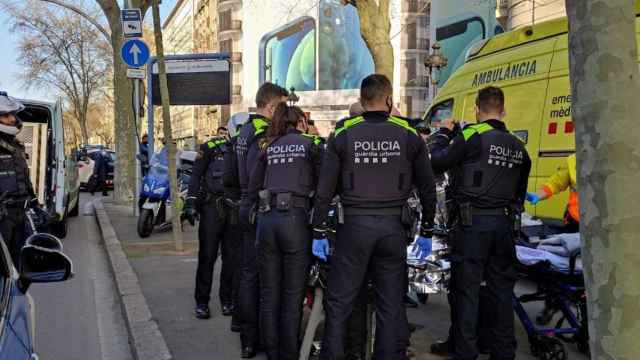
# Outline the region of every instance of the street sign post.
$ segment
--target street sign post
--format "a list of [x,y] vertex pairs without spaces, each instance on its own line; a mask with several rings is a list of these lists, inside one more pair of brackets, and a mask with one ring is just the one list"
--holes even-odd
[[[231,62],[228,54],[215,54],[206,54],[170,55],[165,56],[170,100],[170,105],[225,105],[231,103],[232,73]],[[154,105],[160,104],[159,87],[159,76],[155,57],[147,68],[147,106],[148,146],[150,155],[154,152]]]
[[[194,56],[190,58],[177,58],[166,57],[166,68],[171,105],[215,105],[231,103],[231,64],[229,60],[223,57],[215,58],[200,58]],[[153,63],[150,67],[152,103],[160,106],[158,63]]]
[[123,29],[123,34],[125,38],[138,38],[143,36],[142,28],[142,18],[140,9],[122,9],[121,12],[121,18]]
[[150,51],[148,46],[142,40],[136,39],[126,40],[123,45],[121,51],[121,55],[123,60],[128,66],[136,68],[140,67],[145,65],[149,59],[150,55]]
[[128,68],[127,71],[127,77],[133,79],[144,79],[146,74],[145,70],[144,69]]

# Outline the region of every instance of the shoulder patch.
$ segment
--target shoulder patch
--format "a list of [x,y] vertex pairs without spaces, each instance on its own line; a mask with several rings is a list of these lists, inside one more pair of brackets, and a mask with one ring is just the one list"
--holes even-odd
[[358,116],[344,120],[340,127],[336,126],[335,133],[334,131],[335,136],[338,136],[349,128],[353,127],[365,121],[363,117],[361,116]]
[[493,128],[493,127],[488,124],[484,123],[479,123],[481,124],[475,124],[466,126],[463,130],[463,136],[465,141],[467,141],[475,134],[482,134],[487,132],[494,129]]
[[410,126],[408,122],[409,121],[404,120],[404,119],[394,116],[390,116],[388,120],[390,122],[396,125],[400,126],[404,128],[415,135],[418,135],[417,130]]
[[300,134],[304,137],[311,139],[316,146],[320,145],[322,141],[319,136],[308,134]]

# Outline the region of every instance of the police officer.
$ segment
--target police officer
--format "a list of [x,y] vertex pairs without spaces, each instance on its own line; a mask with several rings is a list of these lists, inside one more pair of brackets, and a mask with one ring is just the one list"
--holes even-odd
[[344,339],[345,325],[365,278],[369,276],[373,281],[376,299],[376,328],[375,357],[379,359],[396,359],[405,357],[404,350],[399,351],[397,344],[401,337],[399,330],[407,325],[403,315],[406,274],[405,270],[407,241],[402,216],[403,209],[415,186],[423,205],[423,222],[420,236],[424,239],[430,237],[435,207],[435,190],[432,170],[424,143],[406,121],[390,115],[393,109],[391,84],[385,76],[375,74],[364,79],[360,90],[361,102],[365,110],[364,115],[340,121],[329,140],[320,176],[314,213],[314,233],[313,254],[323,260],[327,259],[329,245],[326,236],[328,206],[337,188],[344,205],[344,223],[338,228],[334,254],[331,258],[331,267],[328,282],[325,331],[320,359],[342,359],[344,355]]
[[[514,332],[514,320],[511,300],[515,282],[514,218],[524,202],[531,162],[524,145],[518,138],[508,132],[504,121],[504,95],[501,89],[493,86],[479,91],[476,100],[476,110],[477,124],[467,126],[459,135],[435,142],[432,149],[432,163],[436,171],[451,170],[453,195],[459,209],[459,226],[452,239],[452,283],[455,301],[453,301],[454,311],[453,334],[455,341],[455,359],[475,359],[479,355],[475,343],[478,314],[480,285],[485,279],[489,292],[489,307],[492,311],[490,331],[491,341],[491,359],[514,359],[516,343]],[[450,135],[454,125],[451,120],[444,120],[442,133]]]
[[265,138],[261,140],[261,155],[251,175],[246,206],[258,202],[259,213],[257,230],[258,258],[260,273],[260,311],[263,330],[263,346],[269,360],[297,360],[299,356],[298,343],[306,281],[311,260],[311,247],[312,237],[308,214],[320,169],[321,157],[320,138],[305,134],[307,127],[305,114],[300,108],[281,103],[276,108]]
[[[242,358],[251,358],[255,356],[260,339],[259,320],[259,274],[256,256],[256,235],[255,228],[247,224],[249,215],[241,213],[240,217],[245,226],[242,249],[242,259],[239,295],[239,306],[241,325]],[[259,140],[265,136],[270,120],[279,104],[286,101],[289,94],[286,89],[271,83],[264,83],[259,89],[256,96],[257,109],[255,114],[251,114],[247,123],[242,127],[236,143],[236,150],[239,182],[243,196],[246,196],[249,183],[249,175],[260,157]]]
[[[225,189],[225,206],[229,223],[233,228],[236,233],[232,240],[233,256],[234,260],[233,264],[232,293],[234,308],[231,325],[231,332],[241,332],[240,310],[238,311],[242,253],[242,247],[243,231],[240,225],[239,213],[241,194],[238,172],[236,149],[239,130],[249,117],[247,113],[240,113],[232,116],[228,122],[229,129],[228,134],[230,137],[228,144],[228,151],[224,155],[224,162],[223,185]],[[221,280],[228,284],[228,280]],[[222,273],[226,273],[223,269]]]
[[201,319],[206,319],[210,317],[209,303],[215,263],[220,247],[222,251],[222,271],[220,279],[219,295],[223,316],[231,316],[234,310],[233,287],[236,264],[237,244],[241,235],[239,230],[237,217],[235,223],[231,213],[227,208],[227,199],[239,198],[239,190],[223,186],[223,175],[225,167],[224,158],[230,151],[227,140],[221,137],[215,137],[200,146],[193,169],[184,211],[186,217],[193,226],[197,218],[201,216],[198,232],[199,244],[198,265],[196,275],[195,298],[196,303],[195,316]]
[[37,201],[29,174],[29,169],[26,161],[25,148],[16,138],[22,127],[22,122],[16,115],[24,109],[23,104],[8,96],[6,92],[0,92],[0,229],[0,233],[11,255],[14,265],[18,267],[19,254],[25,239],[25,223],[26,219],[25,206],[37,206]]

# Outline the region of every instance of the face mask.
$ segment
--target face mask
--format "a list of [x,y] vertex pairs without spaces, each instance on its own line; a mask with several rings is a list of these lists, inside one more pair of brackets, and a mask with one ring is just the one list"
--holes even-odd
[[386,104],[388,108],[388,113],[391,114],[393,110],[393,104],[392,100],[389,99],[391,98],[387,98],[386,103]]
[[0,132],[2,132],[6,134],[14,136],[18,134],[19,133],[21,129],[19,127],[0,124]]

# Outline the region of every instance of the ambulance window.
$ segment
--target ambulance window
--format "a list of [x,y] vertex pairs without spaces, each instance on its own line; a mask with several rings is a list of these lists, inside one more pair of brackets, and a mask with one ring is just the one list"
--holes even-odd
[[431,108],[431,109],[427,115],[426,119],[428,123],[432,126],[437,124],[443,120],[448,118],[452,118],[452,113],[454,101],[453,99],[448,99],[438,104]]

